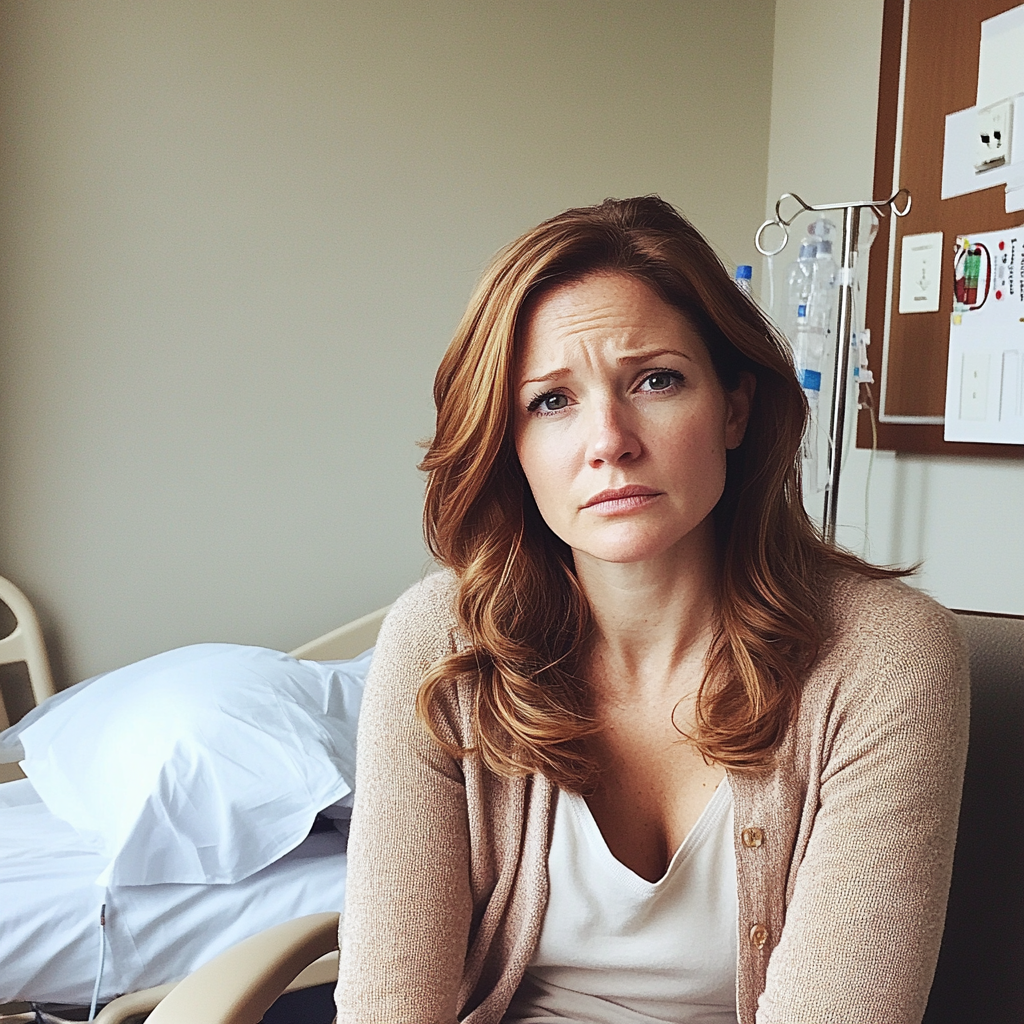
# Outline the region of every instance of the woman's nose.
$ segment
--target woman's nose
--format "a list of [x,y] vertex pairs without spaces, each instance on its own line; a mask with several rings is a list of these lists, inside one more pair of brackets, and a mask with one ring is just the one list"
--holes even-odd
[[622,408],[617,402],[612,401],[594,406],[590,418],[587,451],[587,460],[590,465],[596,467],[602,464],[616,464],[634,460],[641,454],[641,445],[628,410]]

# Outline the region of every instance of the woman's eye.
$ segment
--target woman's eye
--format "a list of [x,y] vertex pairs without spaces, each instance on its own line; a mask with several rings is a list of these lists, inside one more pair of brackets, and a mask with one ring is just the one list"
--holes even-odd
[[663,391],[682,383],[682,375],[676,371],[657,371],[647,374],[643,379],[641,383],[644,390],[653,391]]
[[566,395],[559,393],[548,393],[536,397],[529,403],[528,410],[531,411],[540,410],[544,412],[551,412],[558,411],[564,408],[568,405],[568,399]]

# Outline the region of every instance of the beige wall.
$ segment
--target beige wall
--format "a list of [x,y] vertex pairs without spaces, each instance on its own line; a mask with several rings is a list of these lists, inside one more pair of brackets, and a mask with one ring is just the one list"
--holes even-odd
[[684,208],[731,262],[752,262],[751,232],[761,215],[767,166],[774,5],[763,0],[562,0],[419,2],[131,0],[1,0],[0,16],[0,571],[24,588],[40,609],[66,682],[179,644],[214,639],[290,647],[396,596],[428,563],[418,527],[422,487],[415,441],[431,432],[431,376],[477,273],[493,250],[547,214],[612,195],[658,192]]
[[[876,456],[867,491],[868,452],[853,450],[845,463],[840,491],[839,540],[849,547],[879,562],[923,563],[916,583],[952,607],[1024,614],[1024,462],[900,456],[880,451]],[[883,0],[846,0],[842,3],[813,0],[777,0],[776,9],[771,127],[766,199],[770,210],[781,193],[795,190],[814,204],[871,195]],[[794,259],[797,240],[787,249],[787,259]]]

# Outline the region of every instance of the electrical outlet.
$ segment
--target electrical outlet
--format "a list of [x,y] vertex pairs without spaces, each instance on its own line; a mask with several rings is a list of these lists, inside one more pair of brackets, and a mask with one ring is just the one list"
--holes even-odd
[[1013,101],[1008,99],[981,109],[977,111],[975,170],[978,173],[1010,163],[1011,136],[1013,116]]

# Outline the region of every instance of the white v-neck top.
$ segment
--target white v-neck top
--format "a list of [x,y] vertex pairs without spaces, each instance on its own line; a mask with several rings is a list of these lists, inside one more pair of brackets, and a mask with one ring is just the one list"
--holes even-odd
[[537,950],[502,1024],[736,1024],[737,900],[732,794],[725,778],[672,859],[663,877],[652,884],[613,857],[583,797],[559,791],[548,862],[550,893]]

